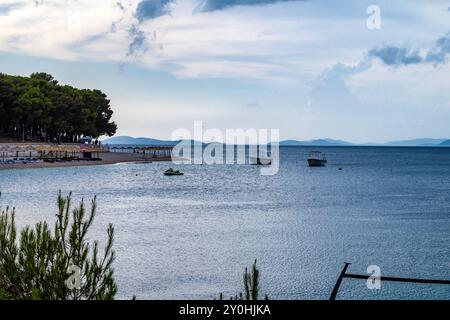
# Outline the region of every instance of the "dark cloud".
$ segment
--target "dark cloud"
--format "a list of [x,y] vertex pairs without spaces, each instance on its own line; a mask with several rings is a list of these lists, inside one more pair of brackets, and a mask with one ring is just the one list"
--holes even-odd
[[110,32],[114,33],[117,32],[118,24],[120,24],[124,19],[124,13],[126,12],[126,8],[124,4],[119,1],[117,1],[116,4],[117,6],[122,12],[123,13],[121,18],[118,20],[114,21],[111,23]]
[[441,65],[447,63],[450,52],[450,33],[438,39],[433,47],[424,54],[422,56],[419,51],[395,46],[386,46],[379,48],[375,48],[369,51],[369,57],[380,59],[384,64],[392,66],[411,65],[424,63],[428,63],[436,65]]
[[[309,1],[307,0],[196,0],[200,3],[195,12],[208,12],[225,9],[230,7],[242,5],[246,6],[263,5],[272,4],[281,2],[304,1]],[[176,2],[176,0],[141,0],[138,5],[134,16],[139,20],[140,23],[146,20],[152,19],[169,14],[171,9],[170,5]]]
[[241,5],[247,6],[260,5],[264,5],[276,3],[280,2],[299,1],[306,1],[304,0],[202,0],[198,10],[204,12],[209,12],[218,10],[222,10],[231,7]]
[[[177,0],[141,0],[137,6],[136,10],[135,15],[139,22],[138,26],[132,25],[128,33],[131,39],[127,55],[129,56],[136,55],[139,50],[147,51],[145,46],[147,41],[146,34],[138,28],[140,24],[147,20],[170,14],[170,5]],[[116,30],[116,26],[114,23],[111,27],[112,31]],[[153,37],[156,37],[154,33]]]
[[132,40],[130,44],[129,43],[128,51],[127,55],[129,56],[136,55],[139,50],[144,49],[145,52],[145,45],[146,39],[145,34],[143,31],[139,30],[139,28],[134,25],[133,24],[129,31],[129,34]]
[[156,18],[170,13],[170,5],[176,1],[174,0],[142,0],[138,5],[136,10],[135,15],[139,22],[143,22],[143,21]]
[[124,5],[120,2],[118,2],[120,1],[116,2],[117,7],[122,11],[125,11],[126,9]]
[[403,48],[392,46],[384,46],[386,47],[372,49],[369,53],[369,56],[378,58],[387,65],[408,65],[421,63],[423,60],[418,51],[410,50]]
[[450,33],[446,33],[448,34],[438,39],[434,48],[428,52],[425,61],[428,62],[436,64],[444,64],[447,62],[449,54],[450,54]]

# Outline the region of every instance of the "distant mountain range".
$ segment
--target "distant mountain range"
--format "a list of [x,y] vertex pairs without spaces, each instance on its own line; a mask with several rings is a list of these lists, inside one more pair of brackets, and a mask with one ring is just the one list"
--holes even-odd
[[397,141],[393,141],[382,144],[372,143],[356,144],[349,142],[340,140],[326,139],[322,139],[306,141],[301,141],[291,140],[281,141],[279,145],[286,146],[300,146],[304,145],[311,146],[400,146],[408,146],[412,147],[425,146],[450,146],[450,140],[444,139],[435,139],[424,138],[420,139],[405,140]]
[[428,139],[424,138],[426,139],[418,139],[399,141],[394,141],[386,143],[383,145],[390,146],[434,146],[441,145],[445,142],[449,140],[445,139]]
[[329,139],[318,139],[316,140],[303,141],[293,140],[286,140],[279,142],[280,146],[349,146],[354,145],[351,143],[346,141]]
[[[389,142],[382,144],[371,143],[359,144],[355,144],[347,141],[330,139],[320,139],[303,141],[293,140],[286,140],[279,142],[280,146],[405,146],[414,147],[423,146],[450,147],[450,139],[430,139],[426,138],[407,140]],[[169,146],[176,145],[182,141],[175,141],[161,140],[141,137],[137,138],[126,136],[117,136],[104,140],[102,144],[115,145],[122,145],[143,146],[147,145],[156,146]]]
[[450,140],[446,140],[444,141],[438,145],[442,146],[450,146]]
[[168,141],[149,138],[142,138],[144,137],[135,138],[128,136],[116,136],[118,137],[113,137],[105,140],[104,139],[103,144],[114,145],[124,145],[143,146],[147,145],[158,146],[162,145],[166,146],[175,145],[179,143],[179,141]]
[[128,136],[116,136],[118,137],[113,137],[102,141],[103,144],[112,145],[116,145],[139,146],[174,146],[182,142],[188,144],[186,143],[197,144],[201,142],[193,140],[178,140],[174,141],[168,140],[162,140],[150,138],[140,137],[136,138]]

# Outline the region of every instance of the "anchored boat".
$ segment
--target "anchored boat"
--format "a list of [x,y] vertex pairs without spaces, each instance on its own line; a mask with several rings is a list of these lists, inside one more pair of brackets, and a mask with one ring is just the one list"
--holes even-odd
[[175,170],[172,168],[169,169],[164,172],[164,175],[169,176],[181,176],[185,174],[179,171],[180,170]]
[[250,157],[250,164],[255,165],[271,165],[272,161],[272,158],[268,157]]
[[326,165],[327,163],[326,155],[319,151],[311,151],[309,155],[307,160],[310,167],[322,167]]

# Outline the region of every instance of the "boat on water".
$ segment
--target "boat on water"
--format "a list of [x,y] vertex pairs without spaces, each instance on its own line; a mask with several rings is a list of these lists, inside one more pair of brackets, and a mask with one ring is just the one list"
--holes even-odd
[[311,151],[309,155],[307,160],[310,167],[322,167],[326,165],[327,164],[327,160],[325,154],[320,151]]
[[180,170],[175,170],[172,168],[169,169],[164,172],[164,175],[169,176],[181,176],[185,174],[179,171]]
[[269,157],[250,157],[250,164],[255,165],[271,165],[272,161],[273,160]]

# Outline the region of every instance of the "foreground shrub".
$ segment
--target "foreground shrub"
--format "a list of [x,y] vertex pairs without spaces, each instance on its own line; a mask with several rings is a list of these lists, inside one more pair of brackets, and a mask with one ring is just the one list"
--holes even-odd
[[114,228],[110,224],[107,230],[108,237],[103,254],[99,256],[99,246],[97,240],[92,244],[87,241],[86,237],[96,214],[96,198],[92,200],[90,210],[87,214],[83,200],[76,209],[71,210],[71,194],[64,199],[60,193],[58,197],[58,211],[55,224],[52,232],[50,226],[45,222],[38,223],[34,229],[27,227],[21,231],[18,240],[15,222],[15,211],[7,208],[0,214],[0,298],[24,300],[34,299],[69,300],[84,300],[113,299],[117,291],[117,287],[113,276],[114,272],[112,266],[115,259],[115,253],[112,248],[114,237]]
[[[256,266],[257,262],[256,259],[252,266],[250,274],[248,271],[248,268],[246,268],[243,277],[244,293],[240,293],[234,297],[231,297],[231,300],[246,300],[250,301],[253,300],[255,301],[259,299],[259,281],[260,273]],[[218,300],[223,300],[223,294],[221,293]],[[264,299],[268,300],[267,294]]]

